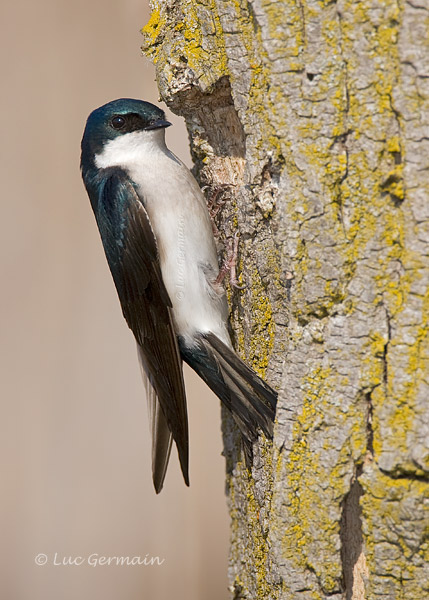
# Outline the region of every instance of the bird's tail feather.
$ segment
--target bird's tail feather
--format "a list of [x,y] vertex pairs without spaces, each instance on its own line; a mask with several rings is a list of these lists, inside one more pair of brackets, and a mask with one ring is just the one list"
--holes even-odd
[[154,382],[149,370],[146,366],[144,355],[139,345],[137,344],[138,355],[148,404],[149,419],[151,431],[152,447],[152,474],[155,490],[157,494],[161,491],[164,481],[170,457],[172,442],[172,435],[169,427],[161,407],[156,391]]
[[200,376],[212,390],[231,411],[244,439],[247,452],[257,437],[258,426],[268,438],[272,438],[277,394],[226,345],[212,333],[201,333],[198,337],[198,344],[191,348],[184,345],[183,341],[179,340],[182,357]]

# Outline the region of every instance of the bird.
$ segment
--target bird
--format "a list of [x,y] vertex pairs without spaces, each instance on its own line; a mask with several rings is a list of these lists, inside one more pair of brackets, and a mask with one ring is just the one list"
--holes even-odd
[[210,216],[203,193],[190,171],[166,146],[165,129],[171,125],[161,108],[140,99],[120,98],[95,109],[88,117],[81,144],[81,174],[95,217],[104,250],[126,322],[134,334],[147,397],[152,438],[152,479],[157,494],[163,487],[173,440],[176,445],[184,482],[189,486],[189,438],[186,396],[183,375],[183,362],[187,363],[204,381],[231,412],[240,431],[246,456],[250,456],[260,430],[272,440],[277,398],[277,393],[238,357],[232,346],[228,323],[228,307],[225,291],[219,279],[219,267],[216,246]]

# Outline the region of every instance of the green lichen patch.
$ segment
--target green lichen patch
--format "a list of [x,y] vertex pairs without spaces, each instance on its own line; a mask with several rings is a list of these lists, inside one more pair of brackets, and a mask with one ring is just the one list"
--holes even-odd
[[[325,438],[325,448],[317,447],[313,433],[320,428],[324,422],[326,406],[323,401],[332,391],[334,384],[332,369],[319,366],[304,377],[302,384],[304,399],[302,411],[296,421],[294,428],[294,442],[287,457],[288,505],[288,523],[283,539],[283,555],[300,570],[310,568],[316,575],[325,593],[331,593],[338,589],[342,574],[337,552],[339,533],[339,525],[332,513],[332,503],[334,498],[341,498],[347,491],[344,481],[344,462],[349,454],[349,449],[344,449],[345,459],[340,458],[337,467],[326,463],[322,451],[328,452],[329,439]],[[322,547],[325,560],[321,560],[314,549]]]
[[402,478],[393,479],[372,466],[366,469],[360,480],[365,492],[361,499],[363,515],[363,529],[365,540],[365,551],[371,576],[368,581],[368,597],[372,598],[377,589],[385,589],[389,585],[391,597],[407,599],[425,597],[429,588],[429,573],[425,567],[429,562],[429,542],[427,512],[429,504],[429,482]]
[[273,318],[272,306],[260,276],[255,267],[250,274],[251,280],[249,288],[251,296],[250,307],[252,318],[252,335],[250,341],[249,353],[251,357],[253,368],[264,378],[274,343],[275,330],[275,326]]

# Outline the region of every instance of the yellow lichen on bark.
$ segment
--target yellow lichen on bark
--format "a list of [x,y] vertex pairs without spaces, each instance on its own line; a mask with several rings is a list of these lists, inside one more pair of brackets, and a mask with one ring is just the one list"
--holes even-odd
[[158,73],[162,72],[165,89],[171,85],[177,84],[178,75],[185,75],[185,80],[180,81],[180,85],[186,85],[186,74],[182,71],[191,70],[190,76],[197,79],[201,89],[208,90],[223,76],[227,75],[227,64],[225,50],[222,42],[223,34],[217,13],[215,0],[196,2],[189,0],[178,3],[172,11],[164,0],[154,0],[151,18],[142,31],[144,39],[143,51],[149,56],[158,67]]
[[162,97],[188,121],[199,178],[211,190],[229,189],[216,219],[224,244],[240,231],[239,277],[244,288],[227,290],[239,352],[257,371],[280,389],[274,446],[261,439],[251,472],[247,472],[231,423],[225,418],[229,503],[232,521],[231,581],[236,598],[357,600],[383,597],[415,600],[429,594],[428,553],[429,426],[427,410],[429,359],[429,181],[423,174],[429,170],[429,67],[423,58],[429,56],[429,10],[421,3],[353,1],[187,0],[155,1],[152,19],[144,29],[145,51],[155,60]]

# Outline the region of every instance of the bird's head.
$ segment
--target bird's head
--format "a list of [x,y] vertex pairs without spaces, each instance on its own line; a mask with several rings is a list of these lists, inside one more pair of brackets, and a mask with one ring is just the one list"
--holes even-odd
[[[130,135],[136,132],[142,132],[146,137],[157,138],[160,131],[172,124],[165,120],[165,113],[158,107],[148,102],[134,99],[122,98],[108,103],[94,110],[88,117],[81,145],[82,152],[81,157],[81,166],[83,171],[93,166],[97,156],[101,156],[108,145],[112,148],[126,145],[132,143]],[[124,138],[122,141],[114,142],[120,138]]]

